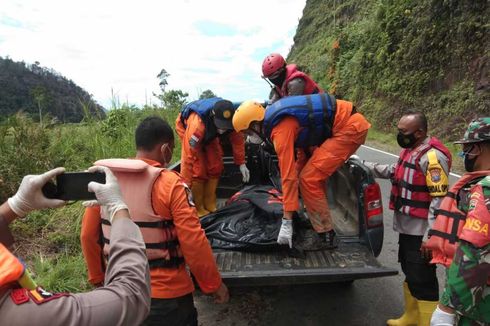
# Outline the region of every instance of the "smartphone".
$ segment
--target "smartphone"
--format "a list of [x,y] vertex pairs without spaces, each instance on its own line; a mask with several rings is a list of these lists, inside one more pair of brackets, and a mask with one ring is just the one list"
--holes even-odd
[[88,184],[92,181],[104,184],[106,181],[104,173],[96,172],[95,173],[89,172],[70,172],[61,174],[56,177],[56,184],[49,182],[42,188],[44,195],[48,198],[54,198],[68,201],[85,200],[92,200],[97,198],[94,193],[88,191]]

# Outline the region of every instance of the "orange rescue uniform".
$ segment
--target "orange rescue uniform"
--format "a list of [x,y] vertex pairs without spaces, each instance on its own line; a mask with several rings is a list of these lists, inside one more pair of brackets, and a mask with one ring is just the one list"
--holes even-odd
[[282,183],[284,211],[297,211],[299,207],[298,185],[312,225],[317,232],[331,231],[333,227],[325,191],[325,182],[365,141],[370,124],[360,113],[353,113],[353,106],[351,102],[341,100],[337,100],[337,109],[332,130],[332,137],[327,139],[319,146],[305,150],[300,148],[295,149],[295,143],[300,131],[300,125],[297,119],[291,116],[286,117],[273,128],[270,136],[278,157]]
[[[211,248],[199,221],[195,208],[189,204],[190,199],[182,182],[177,174],[164,170],[154,184],[152,192],[152,203],[155,213],[161,216],[172,217],[182,253],[186,264],[182,264],[177,268],[150,268],[151,286],[151,297],[168,299],[180,297],[193,292],[195,288],[185,265],[189,267],[201,289],[205,293],[214,293],[220,286],[222,281],[213,256]],[[98,208],[87,208],[82,221],[81,239],[82,249],[87,265],[90,284],[96,284],[102,282],[104,278],[104,270],[102,248],[99,241],[101,235],[100,212]],[[159,163],[151,160],[141,159],[154,167],[160,167]]]
[[[211,178],[219,178],[224,168],[223,163],[223,151],[218,137],[214,138],[208,144],[203,144],[206,133],[205,125],[200,116],[196,112],[191,112],[186,122],[186,128],[182,123],[180,113],[176,120],[176,131],[180,138],[182,143],[181,160],[181,174],[187,184],[191,185],[193,179],[205,181]],[[228,135],[233,151],[234,163],[237,165],[245,164],[245,155],[244,138],[242,134],[234,131]]]

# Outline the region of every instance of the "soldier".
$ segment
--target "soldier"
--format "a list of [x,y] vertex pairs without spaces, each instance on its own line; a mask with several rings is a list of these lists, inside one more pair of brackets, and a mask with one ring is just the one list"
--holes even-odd
[[45,183],[55,176],[64,172],[64,168],[58,168],[39,175],[32,175],[24,177],[17,193],[0,207],[0,314],[3,325],[140,325],[150,310],[150,284],[148,266],[143,239],[138,227],[131,221],[127,207],[122,198],[117,181],[109,169],[101,167],[95,167],[88,170],[104,172],[106,176],[106,184],[90,183],[89,190],[95,192],[99,204],[103,206],[113,225],[110,241],[111,245],[105,285],[96,290],[81,294],[59,293],[50,293],[35,284],[22,264],[7,248],[13,241],[7,225],[16,218],[24,216],[32,210],[62,206],[66,202],[56,199],[46,199],[41,190]]
[[431,325],[454,325],[457,313],[459,317],[458,325],[489,325],[490,321],[490,214],[490,117],[476,119],[471,122],[462,140],[455,142],[463,145],[463,158],[466,172],[462,177],[451,189],[441,205],[440,210],[433,228],[430,232],[431,237],[427,244],[427,248],[433,251],[432,263],[438,263],[448,267],[446,285],[438,305],[432,316]]

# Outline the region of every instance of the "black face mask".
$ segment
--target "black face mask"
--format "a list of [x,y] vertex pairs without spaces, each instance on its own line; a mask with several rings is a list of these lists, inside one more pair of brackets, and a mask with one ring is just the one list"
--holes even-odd
[[286,71],[284,68],[283,70],[279,76],[273,79],[269,79],[273,84],[279,87],[281,87],[285,79],[286,75]]
[[411,148],[417,141],[416,136],[415,138],[415,133],[405,135],[400,132],[399,132],[397,136],[397,141],[400,147],[405,148]]
[[469,172],[473,172],[474,170],[475,163],[478,157],[478,156],[473,157],[475,158],[469,159],[467,154],[466,156],[465,154],[464,161],[464,166],[466,171]]

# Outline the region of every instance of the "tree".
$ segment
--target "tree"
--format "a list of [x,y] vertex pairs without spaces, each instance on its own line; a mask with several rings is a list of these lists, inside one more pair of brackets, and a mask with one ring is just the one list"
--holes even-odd
[[160,79],[159,86],[163,94],[165,91],[165,87],[168,85],[167,78],[171,75],[163,68],[157,76],[157,78],[159,78]]
[[31,93],[35,100],[37,104],[38,108],[39,116],[39,120],[41,127],[43,126],[42,113],[42,105],[44,105],[47,99],[47,92],[45,88],[41,86],[37,86],[32,89]]
[[187,103],[187,98],[189,94],[180,90],[170,90],[156,96],[161,100],[161,101],[164,108],[181,108],[183,105]]
[[209,89],[208,89],[204,91],[203,91],[199,97],[200,101],[202,99],[206,99],[210,98],[217,97],[217,96],[214,92]]

